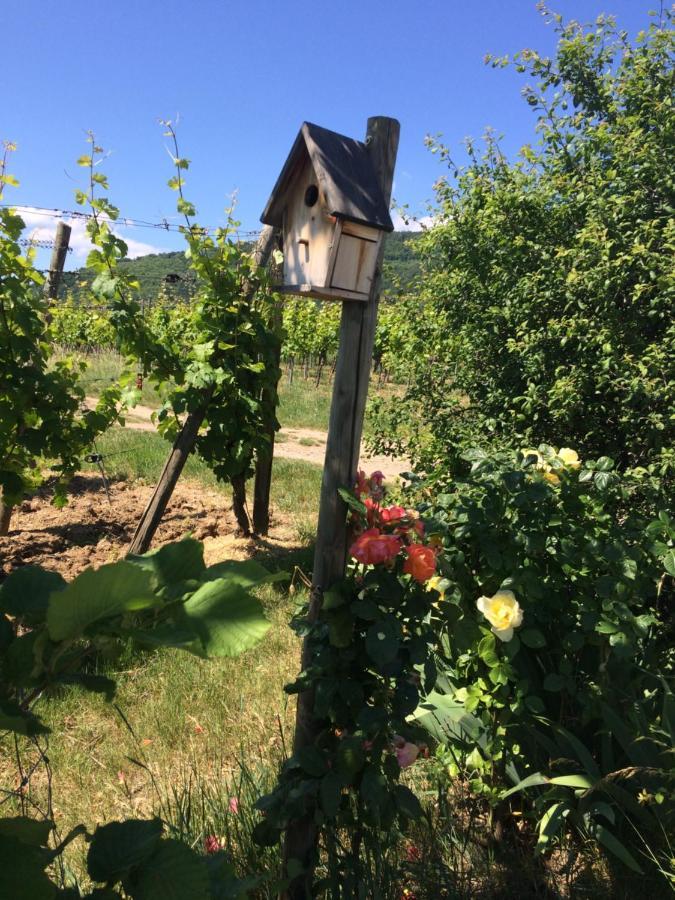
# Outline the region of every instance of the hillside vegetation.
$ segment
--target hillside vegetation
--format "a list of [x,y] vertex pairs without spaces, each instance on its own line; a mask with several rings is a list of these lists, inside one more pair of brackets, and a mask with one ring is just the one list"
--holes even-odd
[[[151,303],[160,296],[187,299],[194,291],[195,283],[183,251],[173,251],[165,253],[150,254],[134,259],[124,259],[119,263],[124,272],[140,282],[142,296]],[[419,263],[414,247],[421,234],[410,232],[395,232],[387,237],[385,250],[384,289],[386,293],[395,293],[410,287],[419,271]],[[90,268],[83,267],[64,274],[61,287],[62,293],[71,295],[76,301],[88,295],[94,275]]]

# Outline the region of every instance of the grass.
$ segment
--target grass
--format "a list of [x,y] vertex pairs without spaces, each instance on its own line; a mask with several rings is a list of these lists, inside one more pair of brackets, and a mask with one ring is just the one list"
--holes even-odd
[[[307,380],[296,376],[291,384],[284,375],[280,383],[280,402],[278,416],[283,427],[327,430],[329,414],[332,385],[328,385],[326,375],[318,387],[312,379]],[[63,354],[74,355],[88,365],[80,378],[86,395],[98,396],[104,388],[117,382],[122,371],[124,362],[123,357],[112,350],[85,354]],[[153,407],[160,405],[160,397],[147,377],[143,383],[141,403]]]
[[[328,382],[328,373],[325,369],[320,385],[316,385],[314,373],[307,379],[297,372],[291,384],[286,374],[283,375],[279,385],[279,396],[280,400],[277,414],[282,428],[304,428],[326,431],[328,427],[332,389],[332,382]],[[73,354],[86,363],[87,367],[81,376],[82,384],[87,395],[96,396],[107,386],[118,381],[123,368],[123,358],[115,351],[100,351],[87,354]],[[159,406],[160,398],[150,381],[146,378],[143,383],[141,403],[153,407]],[[390,395],[398,390],[394,385],[377,385],[375,379],[371,386],[371,393],[382,395]]]

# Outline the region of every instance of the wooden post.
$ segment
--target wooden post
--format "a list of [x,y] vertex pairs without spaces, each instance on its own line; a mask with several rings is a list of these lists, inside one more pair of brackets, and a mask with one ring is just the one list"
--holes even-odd
[[[269,514],[271,485],[276,427],[276,411],[279,379],[274,386],[270,386],[263,391],[262,405],[267,417],[266,431],[268,442],[264,450],[258,453],[255,472],[253,515],[253,528],[255,533],[259,535],[267,535],[269,530]],[[273,315],[273,329],[280,333],[282,321],[282,303],[276,303]],[[276,365],[280,367],[281,357],[281,345],[279,341],[275,359]],[[279,377],[282,372],[279,368]]]
[[[367,303],[347,301],[342,306],[338,355],[336,365],[322,484],[309,616],[311,622],[316,621],[321,607],[323,593],[334,581],[344,576],[348,547],[347,508],[337,492],[340,487],[351,488],[355,483],[369,380],[380,289],[384,240],[380,245],[375,276]],[[398,121],[385,117],[373,117],[368,120],[366,143],[386,202],[390,201],[400,128]],[[286,833],[285,860],[298,859],[305,869],[305,875],[291,883],[287,896],[293,900],[310,897],[316,850],[317,830],[312,820],[293,823]],[[307,691],[298,695],[294,751],[313,743],[317,729],[313,716],[314,693]],[[301,658],[301,670],[310,664],[308,640],[304,640]]]
[[[129,548],[129,553],[143,553],[148,550],[155,533],[172,495],[173,491],[196,441],[201,426],[206,416],[213,392],[213,388],[207,388],[204,393],[204,401],[197,410],[189,413],[174,443],[154,492],[142,515]],[[255,264],[259,267],[266,265],[273,248],[274,238],[274,229],[266,225],[260,235],[254,253]]]
[[71,233],[71,227],[63,222],[58,221],[50,262],[47,278],[46,277],[44,288],[45,297],[51,300],[56,300],[58,295],[58,290],[64,267],[69,245],[69,241]]

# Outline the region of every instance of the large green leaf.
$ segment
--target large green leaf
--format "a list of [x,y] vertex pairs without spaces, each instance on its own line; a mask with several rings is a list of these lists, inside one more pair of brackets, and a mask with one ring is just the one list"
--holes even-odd
[[125,888],[134,900],[209,900],[209,876],[205,861],[181,842],[176,840],[163,840],[153,855],[142,864],[132,878],[125,880]]
[[392,617],[375,623],[367,630],[365,644],[368,655],[378,666],[384,666],[391,662],[395,659],[399,649],[400,627],[397,621]]
[[636,873],[643,874],[643,871],[633,856],[622,842],[610,831],[602,825],[594,824],[590,830],[595,839],[630,869]]
[[189,580],[200,580],[205,572],[202,543],[192,538],[186,538],[178,542],[166,545],[143,555],[128,554],[126,561],[152,572],[156,577],[158,585],[172,585]]
[[457,700],[451,695],[441,694],[433,690],[414,712],[412,718],[432,736],[441,743],[447,742],[449,737],[473,743],[478,742],[481,746],[485,745],[485,728],[477,717],[467,712],[463,703]]
[[56,887],[47,876],[44,870],[48,861],[48,857],[43,849],[25,843],[16,838],[0,835],[0,898],[11,900],[52,900],[56,895]]
[[270,627],[270,623],[265,619],[260,602],[245,589],[226,577],[204,583],[183,605],[178,615],[178,625],[191,627],[197,635],[200,647],[194,650],[205,657],[226,656],[235,656],[258,643]]
[[228,579],[234,584],[238,584],[243,587],[250,588],[261,584],[288,580],[290,576],[287,572],[270,573],[264,567],[254,560],[226,560],[209,567],[201,577],[201,581],[210,581],[218,579]]
[[0,818],[0,836],[13,838],[25,844],[36,847],[46,847],[50,835],[55,823],[49,820],[38,820],[23,816]]
[[130,820],[109,823],[98,827],[94,833],[87,856],[87,869],[92,880],[100,882],[113,882],[126,876],[131,869],[151,856],[156,848],[161,838],[163,827],[161,820],[156,818],[149,820]]
[[58,573],[45,570],[37,566],[27,565],[12,572],[0,586],[0,612],[4,612],[19,619],[27,625],[34,626],[43,623],[47,611],[49,596],[54,592],[63,590],[66,586],[66,582]]
[[140,610],[154,605],[157,601],[152,589],[152,576],[150,572],[124,560],[95,569],[88,569],[78,576],[63,590],[51,596],[47,613],[47,624],[50,637],[55,641],[78,637],[93,623],[131,611]]

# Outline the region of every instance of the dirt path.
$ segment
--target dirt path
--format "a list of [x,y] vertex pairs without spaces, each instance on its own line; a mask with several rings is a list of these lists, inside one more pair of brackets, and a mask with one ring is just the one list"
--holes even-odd
[[[0,580],[16,567],[27,564],[41,565],[71,578],[88,566],[99,566],[117,559],[126,554],[136,524],[153,490],[152,485],[120,481],[109,483],[110,503],[107,498],[101,477],[85,474],[74,477],[69,490],[69,504],[60,510],[51,505],[51,494],[44,489],[22,503],[14,510],[8,537],[0,537]],[[211,564],[226,558],[250,558],[256,551],[275,556],[299,547],[296,523],[273,508],[269,537],[256,540],[239,536],[228,496],[187,480],[178,482],[153,542],[153,548],[180,539],[189,533],[203,542],[206,563]]]
[[[327,436],[325,431],[303,428],[282,428],[278,433],[275,442],[275,457],[279,458],[300,460],[323,466]],[[382,471],[386,478],[392,480],[411,467],[407,460],[375,455],[368,457],[362,450],[361,463],[368,473],[378,470]],[[155,426],[152,421],[153,408],[138,404],[125,416],[125,427],[142,431],[155,431]],[[87,397],[88,404],[95,405],[96,399],[92,397]]]

